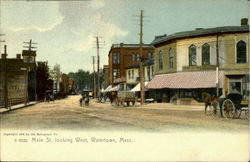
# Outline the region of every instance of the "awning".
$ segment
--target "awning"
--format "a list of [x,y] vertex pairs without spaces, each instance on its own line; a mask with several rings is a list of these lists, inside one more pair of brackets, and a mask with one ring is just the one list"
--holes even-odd
[[119,91],[120,87],[119,85],[116,86],[108,90],[110,91],[107,92],[118,91]]
[[[148,83],[147,88],[152,89],[172,88],[173,89],[186,89],[205,88],[215,88],[216,86],[216,71],[201,71],[197,72],[185,72],[173,73],[169,74],[155,75],[152,80]],[[222,89],[223,86],[223,72],[219,71],[219,84]]]
[[109,92],[109,91],[112,87],[112,85],[109,85],[106,89],[101,92]]
[[[141,86],[139,82],[133,89],[130,90],[136,92],[140,91],[140,86]],[[146,88],[146,87],[148,83],[147,81],[145,82],[144,83],[145,87],[145,91],[149,90]]]

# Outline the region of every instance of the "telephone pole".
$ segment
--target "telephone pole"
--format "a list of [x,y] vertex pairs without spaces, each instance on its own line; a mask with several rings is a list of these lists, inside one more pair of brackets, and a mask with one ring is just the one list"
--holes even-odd
[[94,79],[93,88],[93,92],[94,94],[93,93],[95,99],[96,97],[96,81],[95,68],[95,56],[92,56],[93,60],[93,81]]
[[216,39],[216,94],[218,98],[219,96],[219,49],[218,40],[219,36],[217,34]]
[[97,53],[97,98],[99,102],[100,92],[100,70],[99,72],[100,67],[100,63],[99,50],[100,46],[99,48],[99,39],[97,35],[96,39]]
[[143,10],[141,10],[140,17],[140,88],[141,100],[141,104],[142,106],[145,102],[145,90],[144,79],[145,81],[144,74],[144,69],[143,65],[144,61],[143,50]]
[[[5,40],[0,39],[0,55],[1,53],[1,43],[5,42]],[[0,34],[0,38],[2,36],[5,36],[5,34]]]
[[31,41],[33,40],[31,38],[29,42],[22,42],[29,45],[27,46],[23,46],[24,48],[28,48],[29,54],[28,61],[29,65],[29,69],[27,70],[30,70],[30,63],[31,63],[33,62],[35,66],[34,65],[35,70],[34,73],[35,77],[34,75],[35,81],[34,85],[35,95],[35,99],[37,102],[37,77],[36,64],[35,59],[33,60],[31,60],[31,53],[32,49],[38,48],[36,47],[31,46],[34,44],[38,44]]

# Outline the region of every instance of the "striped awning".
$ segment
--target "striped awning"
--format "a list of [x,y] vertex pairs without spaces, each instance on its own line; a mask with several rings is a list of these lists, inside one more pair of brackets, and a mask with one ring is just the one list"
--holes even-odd
[[[186,89],[205,88],[215,88],[216,86],[217,75],[216,71],[201,71],[197,72],[185,72],[173,73],[169,74],[155,75],[151,81],[150,81],[146,87],[149,89],[160,89],[164,88],[181,89]],[[222,82],[223,84],[223,72],[219,71],[219,86],[223,88]]]

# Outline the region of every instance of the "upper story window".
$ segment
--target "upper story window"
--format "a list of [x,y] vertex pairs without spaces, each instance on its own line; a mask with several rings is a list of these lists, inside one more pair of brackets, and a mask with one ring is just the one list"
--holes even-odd
[[149,60],[153,59],[153,53],[149,52],[147,55],[147,57]]
[[132,54],[132,61],[139,61],[139,54]]
[[120,54],[118,53],[112,53],[112,56],[113,64],[119,64],[120,62]]
[[132,79],[134,79],[134,70],[132,70]]
[[197,65],[196,58],[196,46],[195,45],[191,45],[189,48],[189,66],[193,66]]
[[210,45],[206,43],[202,46],[202,65],[209,65],[210,63]]
[[247,62],[246,47],[246,42],[245,42],[241,40],[241,42],[240,40],[237,44],[237,54],[236,58],[237,56],[236,61],[238,63],[246,63]]
[[129,69],[128,73],[128,77],[130,80],[131,76],[131,73]]
[[24,58],[24,62],[27,63],[34,63],[34,57],[26,56]]
[[151,80],[150,69],[150,65],[149,67],[148,65],[147,70],[148,81]]
[[159,52],[158,58],[159,57],[158,59],[159,67],[160,70],[163,69],[163,57],[161,49]]
[[120,77],[120,69],[113,69],[113,79],[116,79]]
[[173,68],[174,60],[173,54],[173,50],[171,47],[168,51],[168,52],[169,61],[168,59],[169,63],[168,66],[169,64],[169,68]]

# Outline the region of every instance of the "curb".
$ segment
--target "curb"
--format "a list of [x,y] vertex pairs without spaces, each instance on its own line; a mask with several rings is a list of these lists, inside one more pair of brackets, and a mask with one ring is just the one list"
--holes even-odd
[[0,114],[2,114],[13,111],[23,108],[35,105],[36,104],[41,102],[42,101],[37,101],[39,102],[32,103],[18,107],[10,109],[2,108],[6,110],[0,111]]

